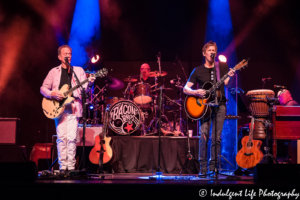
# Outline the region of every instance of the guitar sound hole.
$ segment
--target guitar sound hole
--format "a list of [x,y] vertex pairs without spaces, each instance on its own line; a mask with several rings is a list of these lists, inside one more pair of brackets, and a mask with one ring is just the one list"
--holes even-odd
[[250,148],[254,145],[253,144],[252,142],[248,142],[247,145],[248,148]]

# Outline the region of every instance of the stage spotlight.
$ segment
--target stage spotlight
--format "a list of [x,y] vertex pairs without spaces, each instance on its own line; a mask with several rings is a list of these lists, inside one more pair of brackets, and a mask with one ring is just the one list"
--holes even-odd
[[220,62],[227,62],[227,58],[223,55],[219,55],[218,59],[219,59]]
[[91,109],[89,110],[91,110],[95,109],[94,108],[93,104],[92,106],[91,104],[89,108]]
[[98,55],[96,55],[92,57],[91,61],[92,63],[96,63],[100,58],[100,56]]

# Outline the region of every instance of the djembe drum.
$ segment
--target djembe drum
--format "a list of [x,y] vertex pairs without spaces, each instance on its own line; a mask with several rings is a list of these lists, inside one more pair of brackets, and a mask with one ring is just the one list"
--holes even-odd
[[247,97],[250,101],[250,106],[249,106],[251,113],[252,117],[256,118],[255,122],[255,126],[253,132],[253,138],[256,139],[265,139],[266,135],[266,128],[263,122],[260,121],[266,121],[269,116],[270,105],[269,102],[268,98],[274,98],[275,94],[272,90],[261,89],[259,90],[254,90],[248,91],[246,95]]

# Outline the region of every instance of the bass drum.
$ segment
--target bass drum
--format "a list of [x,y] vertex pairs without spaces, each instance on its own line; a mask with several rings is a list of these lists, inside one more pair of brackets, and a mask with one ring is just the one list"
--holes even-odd
[[138,106],[134,103],[130,101],[126,100],[123,100],[116,103],[110,107],[109,116],[109,124],[111,129],[116,133],[120,135],[129,135],[136,131],[140,126],[142,121],[142,117],[141,112]]

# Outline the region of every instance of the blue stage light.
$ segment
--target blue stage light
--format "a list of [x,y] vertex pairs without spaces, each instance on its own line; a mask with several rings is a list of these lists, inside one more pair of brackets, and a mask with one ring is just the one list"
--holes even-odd
[[[227,59],[228,67],[233,68],[237,62],[236,56],[234,51],[230,56],[226,54],[225,50],[234,39],[232,22],[231,17],[229,0],[210,0],[208,5],[207,22],[205,43],[211,40],[217,44],[218,50],[218,54],[223,54]],[[237,153],[237,120],[225,120],[223,128],[222,134],[221,155],[225,157],[229,162],[236,166],[236,162],[235,157]],[[237,115],[237,101],[236,94],[232,94],[225,88],[225,97],[230,100],[226,103],[227,105],[227,114],[233,115]],[[227,162],[227,166],[222,166],[223,169],[233,169]],[[209,141],[209,145],[212,143]],[[208,148],[208,152],[211,150]],[[224,160],[221,161],[224,163]],[[207,154],[210,155],[210,153]]]
[[72,65],[77,66],[83,66],[85,62],[89,59],[86,51],[86,47],[92,44],[92,42],[99,38],[101,34],[100,29],[100,13],[99,0],[77,0],[75,9],[72,23],[70,36],[68,44],[72,49]]

